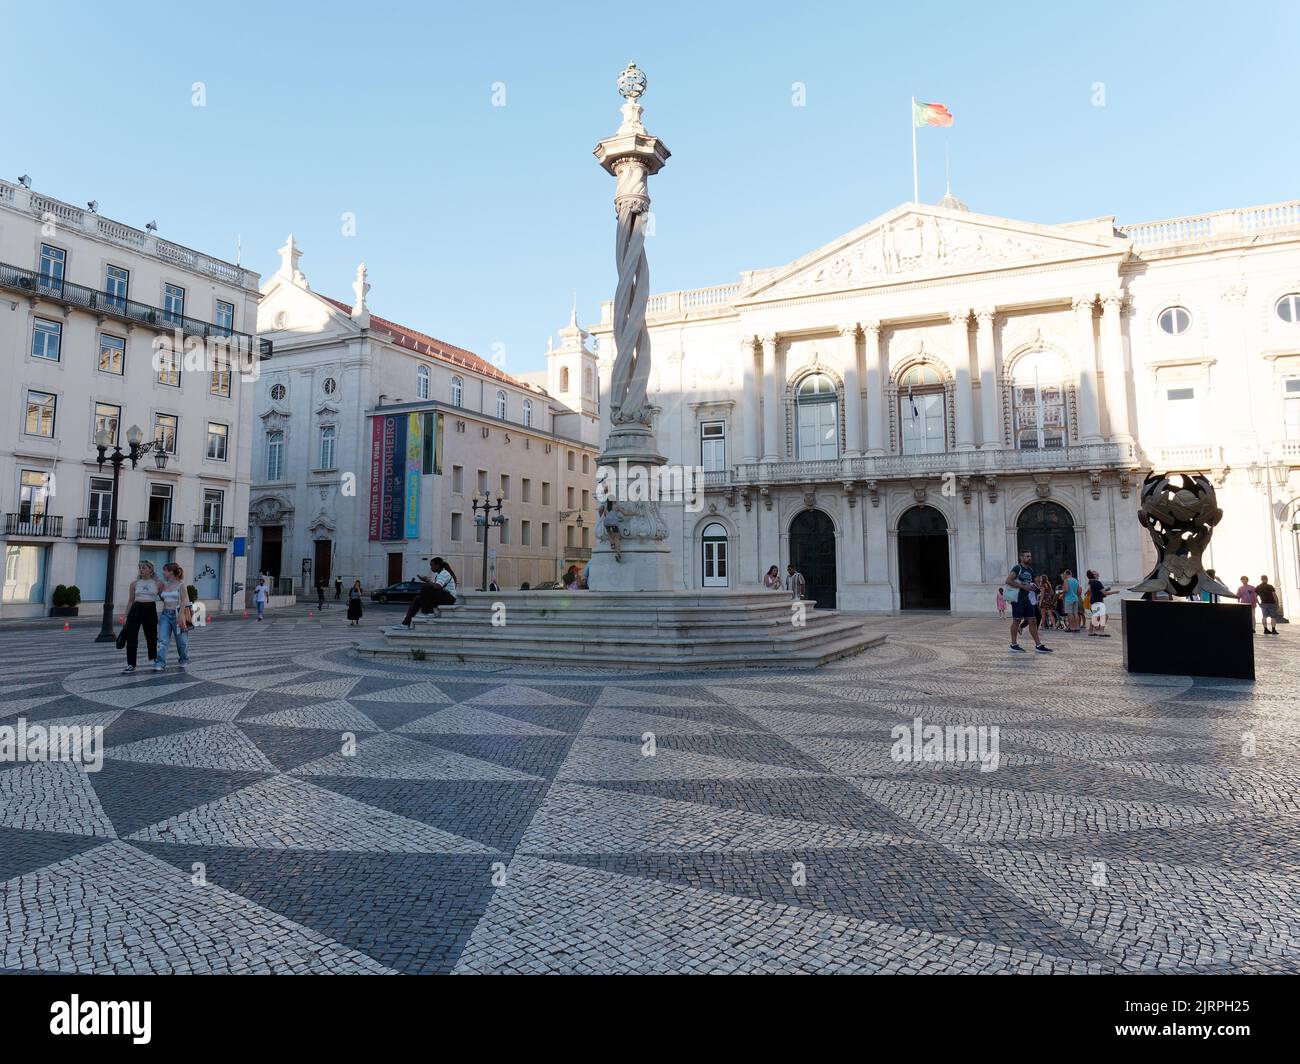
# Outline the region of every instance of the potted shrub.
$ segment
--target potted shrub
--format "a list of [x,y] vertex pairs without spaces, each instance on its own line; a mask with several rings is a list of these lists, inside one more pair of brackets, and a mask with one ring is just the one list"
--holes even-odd
[[60,584],[54,590],[52,596],[52,607],[50,613],[51,617],[68,616],[75,616],[79,615],[80,589],[75,585],[67,586]]
[[197,601],[198,601],[199,595],[196,585],[190,584],[186,587],[188,599],[191,605]]

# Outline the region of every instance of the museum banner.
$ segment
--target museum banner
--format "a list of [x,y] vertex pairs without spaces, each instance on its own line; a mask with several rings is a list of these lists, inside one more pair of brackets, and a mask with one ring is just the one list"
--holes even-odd
[[419,539],[423,431],[421,414],[412,412],[408,417],[407,430],[405,489],[405,539]]
[[381,531],[383,453],[384,439],[384,423],[380,417],[371,417],[372,445],[370,459],[370,486],[369,540],[376,541],[380,539]]

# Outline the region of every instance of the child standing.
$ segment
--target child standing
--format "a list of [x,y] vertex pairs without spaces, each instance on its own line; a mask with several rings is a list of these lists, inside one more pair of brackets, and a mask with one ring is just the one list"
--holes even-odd
[[1004,618],[1006,613],[1007,605],[1002,587],[999,585],[996,595],[996,608],[1000,618]]

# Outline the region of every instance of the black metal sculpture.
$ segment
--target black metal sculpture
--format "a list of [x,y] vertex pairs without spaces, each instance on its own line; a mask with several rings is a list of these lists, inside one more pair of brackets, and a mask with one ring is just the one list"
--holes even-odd
[[1212,537],[1213,529],[1222,519],[1222,510],[1218,508],[1214,487],[1204,475],[1185,473],[1153,473],[1145,479],[1141,492],[1139,521],[1148,531],[1158,552],[1157,567],[1141,582],[1129,590],[1149,594],[1164,592],[1176,598],[1190,597],[1203,591],[1232,598],[1235,592],[1205,572],[1202,559]]

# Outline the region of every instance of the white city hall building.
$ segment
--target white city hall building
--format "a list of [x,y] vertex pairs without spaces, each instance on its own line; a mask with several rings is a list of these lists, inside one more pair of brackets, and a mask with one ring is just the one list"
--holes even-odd
[[[1288,604],[1300,601],[1296,530],[1300,523],[1300,203],[1292,202],[1119,227],[1111,217],[1047,226],[975,213],[949,194],[939,205],[905,204],[788,265],[745,272],[739,283],[650,296],[648,312],[659,445],[671,463],[704,466],[704,510],[665,505],[681,586],[755,588],[770,565],[797,564],[819,604],[854,610],[989,610],[1019,546],[1031,548],[1040,571],[1095,569],[1113,587],[1135,584],[1154,562],[1154,550],[1136,518],[1141,480],[1151,468],[1204,472],[1213,479],[1224,514],[1207,561],[1229,585],[1268,573]],[[604,375],[613,360],[608,303],[596,328]]]
[[[102,429],[125,453],[129,428],[139,426],[146,442],[156,440],[165,466],[148,453],[135,470],[123,464],[119,488],[115,600],[122,608],[138,560],[177,561],[209,607],[230,599],[233,583],[244,581],[244,558],[235,556],[235,542],[244,531],[248,500],[250,391],[236,363],[217,363],[207,357],[215,350],[253,352],[258,275],[80,207],[37,194],[23,182],[0,182],[0,363],[7,380],[9,414],[0,419],[0,504],[4,567],[0,617],[44,616],[57,584],[78,586],[83,616],[103,607],[113,488],[112,466],[97,467],[96,437]],[[155,359],[160,340],[174,349],[181,338],[180,359]],[[257,367],[256,353],[244,369]]]

